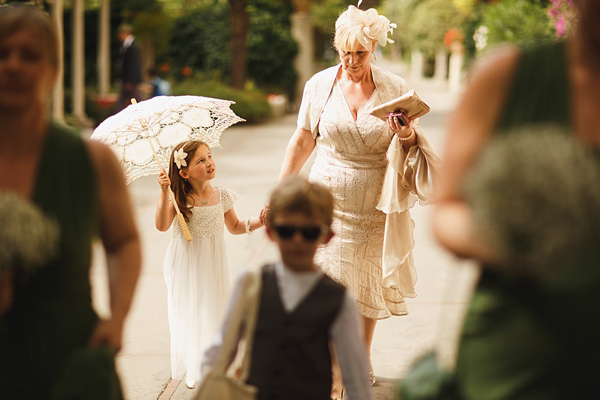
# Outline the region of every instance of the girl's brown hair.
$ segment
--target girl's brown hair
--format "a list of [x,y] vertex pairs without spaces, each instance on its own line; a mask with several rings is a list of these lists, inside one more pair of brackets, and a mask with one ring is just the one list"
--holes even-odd
[[[177,144],[173,150],[170,157],[169,172],[169,178],[171,182],[171,188],[174,193],[175,200],[186,222],[189,221],[194,204],[188,204],[187,197],[192,188],[190,183],[179,174],[180,170],[177,166],[174,160],[174,152],[182,148],[187,155],[185,158],[188,167],[197,150],[201,146],[209,147],[206,143],[198,140],[192,140]],[[182,166],[182,171],[188,168]]]

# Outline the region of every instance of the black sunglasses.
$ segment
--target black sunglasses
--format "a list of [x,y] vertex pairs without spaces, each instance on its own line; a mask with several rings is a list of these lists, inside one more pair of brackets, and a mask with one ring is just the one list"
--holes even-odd
[[300,232],[302,236],[305,241],[313,242],[317,240],[323,234],[328,231],[328,227],[326,225],[316,226],[304,226],[282,225],[274,225],[273,227],[278,237],[283,240],[288,240],[292,239],[297,232]]

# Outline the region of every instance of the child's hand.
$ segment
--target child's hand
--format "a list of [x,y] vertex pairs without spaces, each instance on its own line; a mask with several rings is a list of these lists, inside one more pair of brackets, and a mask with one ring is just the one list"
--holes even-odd
[[163,192],[167,192],[171,182],[167,174],[163,169],[159,174],[157,180]]
[[268,216],[269,208],[269,203],[267,203],[260,212],[259,216],[259,220],[262,225],[265,225]]

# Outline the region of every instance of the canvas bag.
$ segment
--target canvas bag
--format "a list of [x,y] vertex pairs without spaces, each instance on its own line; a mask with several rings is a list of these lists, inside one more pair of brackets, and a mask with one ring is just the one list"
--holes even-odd
[[[255,400],[257,396],[257,388],[245,383],[249,373],[253,334],[255,326],[261,289],[261,274],[259,270],[246,274],[242,287],[242,292],[235,306],[232,317],[233,318],[231,327],[225,334],[222,345],[213,368],[206,373],[201,382],[194,400]],[[238,334],[243,324],[244,332],[241,339],[245,344],[242,351],[243,362],[239,374],[228,373],[230,356],[238,346]]]

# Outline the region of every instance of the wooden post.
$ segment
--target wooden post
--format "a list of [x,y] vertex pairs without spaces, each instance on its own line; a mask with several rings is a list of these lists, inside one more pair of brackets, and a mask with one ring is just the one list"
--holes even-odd
[[85,71],[84,66],[85,62],[84,43],[84,4],[83,0],[73,0],[72,11],[73,15],[72,24],[73,31],[72,36],[72,100],[72,113],[80,123],[84,123],[87,119],[85,113]]
[[451,47],[451,51],[449,71],[449,81],[448,88],[451,93],[455,93],[460,90],[461,76],[463,61],[463,45],[458,42],[454,42]]
[[99,12],[99,30],[98,37],[99,41],[97,59],[98,94],[105,95],[109,93],[110,87],[110,40],[111,36],[110,21],[110,0],[102,0]]
[[64,51],[63,26],[63,0],[54,0],[52,6],[51,15],[54,25],[55,25],[58,38],[58,49],[57,47],[59,65],[58,74],[52,96],[52,118],[56,121],[64,121],[64,89],[63,66]]
[[416,83],[422,79],[423,63],[423,56],[420,50],[412,50],[411,57],[411,80]]
[[445,82],[448,68],[447,55],[447,51],[444,49],[442,49],[436,54],[435,63],[434,80],[441,83]]
[[297,42],[299,47],[298,53],[294,61],[294,64],[298,77],[295,90],[295,103],[299,104],[302,96],[305,83],[310,79],[313,74],[313,56],[314,52],[313,35],[313,27],[311,21],[309,12],[305,11],[297,11],[291,15],[291,31],[294,38]]

